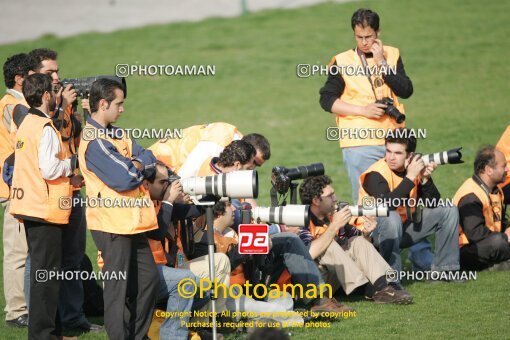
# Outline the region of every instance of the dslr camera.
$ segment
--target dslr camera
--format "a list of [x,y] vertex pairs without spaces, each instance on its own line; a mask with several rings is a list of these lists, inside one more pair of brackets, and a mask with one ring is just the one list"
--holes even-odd
[[388,106],[385,109],[385,114],[389,116],[395,120],[399,124],[405,121],[405,115],[400,112],[393,104],[394,104],[394,100],[389,97],[385,97],[380,100],[377,100],[376,103],[380,104],[384,104]]

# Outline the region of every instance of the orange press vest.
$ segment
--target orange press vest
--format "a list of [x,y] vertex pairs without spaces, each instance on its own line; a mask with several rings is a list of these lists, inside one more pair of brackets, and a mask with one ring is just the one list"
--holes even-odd
[[[383,176],[383,178],[387,181],[390,191],[392,191],[401,183],[403,179],[395,174],[388,166],[384,158],[383,158],[370,166],[365,172],[361,174],[360,178],[360,182],[358,204],[362,204],[363,198],[371,195],[366,192],[363,187],[363,184],[367,175],[372,172],[376,172]],[[415,212],[415,207],[406,208],[405,206],[399,206],[396,210],[399,214],[404,222],[410,217],[407,210],[411,213]],[[421,180],[421,176],[419,176],[415,179],[414,184],[415,184],[408,197],[411,199],[417,200],[417,191],[418,185]]]
[[[8,157],[14,152],[15,139],[16,135],[9,132],[4,124],[0,124],[0,174],[2,174],[5,160]],[[5,110],[8,105],[16,106],[18,104],[28,107],[28,105],[24,99],[18,99],[11,95],[12,94],[7,93],[0,101],[0,114],[3,116]],[[3,177],[0,176],[0,198],[7,199],[9,198],[10,194],[8,185],[3,181]],[[11,130],[13,126],[12,118],[11,119]]]
[[157,228],[157,219],[153,203],[147,190],[144,189],[142,185],[135,189],[122,192],[118,192],[110,188],[96,176],[97,175],[88,169],[86,163],[85,154],[89,144],[92,140],[96,140],[98,136],[102,139],[112,143],[123,156],[128,158],[132,158],[132,141],[124,134],[123,139],[114,139],[100,131],[91,124],[87,123],[85,128],[96,130],[94,134],[90,134],[96,138],[89,141],[81,138],[80,147],[78,151],[80,169],[85,180],[87,196],[108,199],[124,201],[133,200],[140,200],[149,201],[151,205],[142,204],[131,207],[110,207],[101,206],[87,207],[86,212],[87,225],[90,230],[95,230],[115,234],[134,234],[146,232]]
[[[470,194],[475,194],[478,199],[482,202],[483,215],[485,220],[485,225],[493,232],[501,232],[501,224],[503,209],[504,194],[499,187],[497,193],[488,195],[480,185],[470,178],[463,183],[454,196],[453,201],[457,207],[462,198]],[[462,225],[459,225],[459,244],[461,247],[470,243],[463,230]]]
[[226,146],[231,143],[235,136],[243,137],[234,125],[221,122],[215,122],[215,123],[191,126],[183,130],[183,139],[175,139],[166,138],[160,140],[148,148],[152,151],[155,157],[167,165],[176,173],[184,163],[189,155],[200,141],[206,141],[213,142],[224,148]]
[[[15,153],[16,163],[14,170],[11,194],[11,202],[10,213],[18,219],[41,220],[57,224],[68,224],[71,211],[70,205],[61,205],[63,201],[71,199],[71,189],[69,177],[61,177],[54,180],[44,180],[39,169],[38,156],[39,146],[45,126],[52,126],[60,141],[60,135],[53,125],[50,118],[42,117],[29,113],[20,126],[17,133]],[[57,157],[62,160],[66,158],[62,151]],[[65,150],[61,142],[61,150]]]
[[[376,99],[366,75],[362,74],[356,75],[341,74],[345,84],[345,88],[339,99],[347,103],[360,106],[365,106],[376,101]],[[339,129],[351,129],[370,128],[390,130],[400,127],[405,127],[404,123],[398,124],[389,115],[384,115],[378,119],[371,119],[360,116],[346,116],[338,114],[336,117],[336,124]],[[399,103],[398,99],[389,86],[384,83],[382,76],[374,75],[371,76],[377,96],[377,100],[386,97],[393,98],[395,107],[403,114],[405,113],[403,105]],[[356,51],[351,49],[333,57],[329,65],[346,66],[353,65],[357,68],[363,65],[359,56]],[[384,145],[384,139],[370,138],[364,139],[345,137],[339,139],[341,148],[349,147],[375,145]],[[399,56],[399,51],[397,48],[384,45],[383,50],[388,66],[396,67]],[[376,66],[372,57],[366,60],[369,67]],[[375,88],[375,79],[378,78],[383,82],[381,86]]]
[[[510,170],[510,124],[505,130],[501,137],[496,146],[497,149],[503,153],[506,159],[507,163],[507,168],[509,168]],[[507,175],[505,182],[500,184],[499,187],[502,188],[508,184],[510,183],[510,171]]]

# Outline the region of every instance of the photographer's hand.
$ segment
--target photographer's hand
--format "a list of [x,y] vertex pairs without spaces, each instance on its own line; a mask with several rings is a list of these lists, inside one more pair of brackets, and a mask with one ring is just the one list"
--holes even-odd
[[69,105],[70,105],[76,100],[77,96],[76,90],[71,87],[73,86],[69,84],[63,89],[61,89],[57,95],[57,107],[58,107],[60,103],[59,102],[60,98],[62,98],[62,104],[61,106],[63,110],[66,110]]
[[378,119],[382,117],[385,113],[384,109],[387,108],[387,104],[375,103],[370,103],[364,107],[364,112],[363,116],[367,118],[376,119]]
[[332,220],[328,228],[333,228],[335,234],[337,234],[339,230],[340,229],[344,227],[345,227],[352,217],[350,210],[348,206],[345,206],[345,207],[338,211],[333,214]]
[[374,231],[377,225],[377,221],[375,217],[362,216],[363,221],[363,225],[361,230],[362,232],[365,236],[370,234],[370,233]]
[[424,169],[425,165],[420,155],[412,154],[409,160],[406,160],[406,177],[413,181],[417,178]]
[[70,182],[72,186],[76,188],[80,188],[84,186],[84,177],[81,175],[75,175],[71,177]]
[[434,162],[430,162],[424,169],[422,172],[422,179],[421,184],[425,184],[427,182],[431,175],[434,170],[436,169],[438,165]]
[[373,57],[375,62],[378,66],[380,66],[386,61],[384,55],[383,44],[381,40],[379,39],[375,39],[374,42],[371,47],[371,52],[373,53]]
[[183,200],[184,195],[182,191],[182,186],[180,182],[181,181],[175,180],[167,189],[164,195],[163,200],[169,202],[173,204],[175,202],[179,199],[178,203]]

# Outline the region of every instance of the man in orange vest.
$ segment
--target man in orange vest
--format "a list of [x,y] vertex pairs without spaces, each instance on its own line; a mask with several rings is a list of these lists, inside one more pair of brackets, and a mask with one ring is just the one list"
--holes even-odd
[[[365,136],[360,132],[364,129],[382,130],[387,131],[406,125],[398,122],[386,113],[387,105],[375,102],[384,98],[393,98],[393,106],[404,114],[404,105],[398,102],[398,97],[408,99],[413,93],[413,85],[406,73],[399,49],[391,46],[384,45],[380,39],[379,16],[376,12],[361,8],[352,15],[351,24],[356,42],[356,48],[345,51],[333,57],[330,63],[331,71],[325,84],[320,91],[320,104],[323,109],[335,115],[340,138],[339,142],[342,149],[343,160],[351,183],[353,203],[358,201],[359,177],[371,165],[385,156],[384,139],[374,135]],[[409,248],[409,255],[414,267],[422,269],[431,265],[431,245],[426,239]],[[344,72],[337,72],[343,67],[364,67],[365,62],[369,68],[377,68],[378,72],[367,77],[363,74]],[[396,68],[396,73],[388,71]]]
[[[28,313],[24,293],[24,281],[25,263],[27,258],[28,250],[24,225],[14,218],[9,212],[10,203],[9,198],[10,194],[8,185],[4,182],[3,177],[0,181],[0,198],[3,202],[3,276],[6,318],[6,324],[21,327],[28,327]],[[5,159],[14,153],[15,135],[11,133],[11,123],[13,110],[16,105],[20,104],[28,107],[22,93],[22,86],[24,78],[28,74],[29,64],[28,54],[21,53],[12,56],[7,59],[3,67],[4,81],[7,89],[5,95],[0,101],[0,112],[3,118],[0,127],[0,169],[3,170]]]
[[[161,339],[182,339],[186,340],[188,337],[188,330],[185,323],[189,321],[190,311],[194,301],[193,297],[189,298],[180,295],[178,288],[180,281],[183,280],[189,281],[193,279],[199,287],[198,279],[190,270],[182,268],[172,268],[167,260],[166,243],[165,241],[170,228],[169,222],[172,218],[174,203],[184,203],[186,198],[182,191],[182,187],[177,179],[170,186],[168,181],[169,173],[168,169],[163,163],[158,163],[153,171],[149,172],[144,180],[143,184],[149,193],[152,200],[157,204],[158,224],[158,229],[146,233],[156,263],[159,276],[159,287],[157,301],[166,303],[166,312],[183,312],[182,316],[173,316],[168,318],[162,323],[159,334]],[[190,295],[193,293],[191,284],[184,287]]]
[[[383,200],[383,203],[389,206],[390,212],[389,217],[378,217],[377,226],[372,235],[374,245],[378,248],[380,253],[393,269],[400,271],[402,267],[400,253],[402,248],[406,248],[435,233],[435,253],[431,267],[432,271],[454,271],[459,269],[459,250],[456,243],[458,232],[458,211],[455,207],[440,203],[440,194],[432,180],[431,174],[438,165],[432,162],[426,166],[420,156],[415,154],[417,142],[415,138],[407,133],[406,137],[396,134],[386,138],[386,156],[372,165],[360,176],[359,202],[363,205],[372,203],[368,196]],[[425,206],[416,213],[416,207],[421,199]]]
[[59,133],[53,125],[50,114],[54,111],[56,103],[50,76],[41,74],[27,76],[23,83],[23,95],[31,108],[17,132],[15,152],[16,160],[11,191],[11,202],[10,213],[15,217],[24,221],[31,260],[29,316],[29,339],[56,339],[60,331],[56,322],[59,293],[59,280],[57,275],[61,265],[62,255],[62,233],[69,220],[70,209],[63,209],[61,202],[71,200],[71,192],[70,179],[77,163],[75,158],[66,158]]
[[[72,109],[77,97],[76,91],[69,85],[65,88],[60,87],[59,66],[57,60],[58,52],[40,47],[29,52],[30,69],[28,74],[42,73],[51,76],[53,86],[57,90],[55,111],[52,118],[54,125],[60,133],[66,158],[76,154],[81,130],[81,123],[78,118],[78,114]],[[83,311],[84,291],[82,279],[78,277],[70,280],[65,280],[61,283],[58,313],[61,325],[65,330],[81,332],[98,332],[102,330],[101,326],[89,323]],[[68,226],[64,229],[63,238],[62,271],[76,271],[80,270],[81,263],[85,255],[86,241],[86,225],[84,208],[80,203],[72,206]],[[83,184],[82,178],[76,169],[70,185],[73,191],[73,199],[76,203],[82,199],[80,189]],[[18,105],[14,108],[12,127],[14,131],[22,122],[26,114],[23,105]],[[30,265],[30,259],[27,264]]]
[[145,233],[158,227],[154,205],[147,190],[143,187],[144,169],[153,167],[156,161],[152,153],[144,149],[128,137],[124,130],[112,125],[123,113],[124,90],[121,84],[113,80],[101,79],[93,83],[90,94],[90,103],[91,113],[83,130],[78,152],[81,171],[85,180],[88,197],[105,201],[127,203],[108,206],[103,204],[89,205],[86,210],[87,225],[104,260],[103,272],[110,273],[124,272],[127,276],[128,280],[105,280],[104,284],[105,326],[110,339],[144,338],[150,325],[158,288],[158,272]]
[[302,204],[310,205],[310,226],[300,232],[300,236],[308,247],[310,254],[326,277],[326,282],[331,284],[334,292],[341,286],[345,293],[349,294],[358,287],[368,284],[366,288],[366,297],[378,303],[408,304],[412,302],[412,296],[400,287],[390,285],[386,278],[387,271],[392,269],[370,242],[365,239],[375,228],[376,223],[375,218],[359,217],[362,232],[348,222],[353,218],[347,206],[337,212],[337,199],[329,177],[324,175],[306,178],[300,186],[299,192]]
[[495,269],[510,269],[510,230],[507,226],[503,206],[504,199],[502,190],[497,186],[505,181],[508,171],[507,162],[502,152],[491,146],[485,146],[478,151],[474,162],[474,174],[461,185],[454,197],[454,203],[458,206],[460,217],[460,235],[459,239],[460,249],[460,263],[462,269],[471,270],[481,270],[491,267]]

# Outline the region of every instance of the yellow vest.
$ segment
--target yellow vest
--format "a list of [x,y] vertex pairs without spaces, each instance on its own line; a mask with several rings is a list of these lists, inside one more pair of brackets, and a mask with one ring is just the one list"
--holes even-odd
[[[40,173],[38,151],[44,127],[48,125],[53,127],[60,141],[60,135],[53,125],[51,119],[33,114],[28,114],[20,126],[17,133],[15,155],[15,164],[12,184],[10,213],[17,218],[42,220],[57,224],[68,224],[71,209],[68,203],[71,198],[71,189],[69,177],[61,177],[54,180],[45,180]],[[61,150],[58,156],[61,160],[66,158]],[[60,149],[64,150],[62,144]]]
[[189,154],[190,154],[200,141],[205,141],[212,142],[224,147],[231,143],[236,135],[241,139],[242,136],[234,125],[221,122],[215,122],[215,123],[191,126],[183,130],[183,139],[172,139],[166,138],[159,141],[147,148],[152,151],[155,157],[176,172],[181,168]]
[[[490,199],[486,192],[482,188],[482,187],[471,178],[468,178],[461,186],[456,193],[453,199],[455,205],[458,206],[459,202],[466,196],[473,193],[482,202],[483,208],[483,215],[485,220],[485,224],[492,232],[501,232],[501,224],[503,209],[504,194],[499,187],[498,189],[498,193],[494,194],[490,193]],[[463,245],[469,244],[469,241],[463,230],[462,225],[459,225],[459,244],[462,248]]]
[[[360,74],[353,75],[341,74],[345,84],[344,90],[340,97],[342,101],[353,105],[364,106],[375,102],[376,99],[366,75]],[[350,116],[336,115],[336,123],[339,129],[354,129],[367,128],[391,130],[400,127],[404,127],[405,123],[397,124],[394,119],[385,114],[380,119],[371,119],[360,116]],[[341,66],[355,65],[356,68],[362,67],[362,63],[356,51],[351,49],[337,55],[331,60],[330,65],[335,64]],[[351,138],[349,136],[339,139],[341,148],[360,146],[384,145],[384,139],[371,138],[363,139]],[[372,81],[379,100],[385,97],[393,98],[395,107],[402,113],[405,114],[403,105],[399,103],[398,99],[389,86],[384,83],[379,87],[375,87],[374,81],[378,76],[372,74]],[[396,67],[399,56],[399,49],[388,46],[384,46],[384,53],[388,66]],[[372,57],[366,60],[369,67],[376,66]],[[383,81],[382,77],[378,77]]]
[[[363,184],[367,175],[372,172],[376,172],[383,176],[383,178],[387,181],[390,192],[394,191],[397,186],[404,180],[394,173],[389,167],[386,162],[384,158],[383,158],[370,166],[365,172],[361,174],[360,179],[359,193],[358,204],[362,205],[364,197],[371,196],[363,189]],[[414,181],[414,186],[409,194],[409,198],[414,200],[416,203],[417,197],[417,187],[421,180],[421,176],[418,176]],[[400,206],[396,210],[399,214],[404,222],[412,216],[408,216],[407,209],[405,206]],[[410,207],[409,209],[411,213],[415,211],[415,207]]]
[[[510,170],[510,124],[506,129],[498,142],[496,146],[497,149],[503,153],[506,159],[507,163],[507,168],[509,168]],[[508,173],[505,182],[499,185],[497,185],[501,188],[502,188],[508,184],[510,183],[510,173]]]
[[[4,124],[0,124],[0,175],[2,174],[5,160],[8,157],[14,152],[15,137],[15,133],[13,134],[9,131],[7,129]],[[0,114],[3,115],[5,110],[8,105],[14,105],[20,104],[28,107],[28,105],[24,99],[18,99],[11,95],[12,94],[7,93],[0,101]],[[0,176],[0,197],[4,199],[8,199],[10,195],[8,185],[3,181],[3,177]],[[11,116],[11,129],[13,126],[13,121]]]
[[[80,168],[85,181],[87,196],[93,198],[101,198],[104,200],[113,200],[126,201],[139,199],[150,201],[150,205],[142,204],[141,206],[125,207],[117,207],[93,206],[87,207],[86,212],[87,225],[90,230],[96,230],[114,234],[136,234],[152,230],[157,228],[157,220],[155,210],[149,194],[141,184],[138,188],[131,190],[122,192],[118,192],[110,188],[98,178],[96,174],[91,171],[87,168],[85,156],[86,151],[90,142],[96,139],[86,140],[81,137],[80,147],[78,151]],[[124,157],[132,158],[132,142],[126,135],[121,139],[114,139],[107,135],[101,132],[91,124],[87,123],[85,128],[97,130],[93,135],[97,139],[99,137],[113,144]]]

